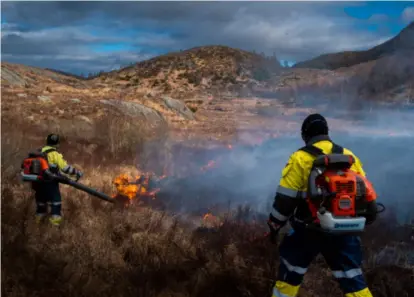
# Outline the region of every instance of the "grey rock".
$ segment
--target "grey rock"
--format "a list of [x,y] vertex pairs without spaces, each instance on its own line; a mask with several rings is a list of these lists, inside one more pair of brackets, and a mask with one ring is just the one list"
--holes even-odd
[[50,102],[51,100],[52,99],[48,96],[40,95],[37,97],[40,101],[45,102]]
[[152,122],[165,122],[163,115],[157,111],[144,105],[138,103],[132,102],[128,102],[117,100],[112,99],[108,100],[100,100],[101,103],[112,106],[123,113],[129,115],[133,117],[143,117],[148,120]]
[[93,123],[91,119],[83,115],[77,115],[75,118],[78,120],[82,121],[86,123],[91,124]]
[[5,80],[11,84],[19,86],[23,86],[26,84],[26,80],[21,77],[20,75],[13,71],[6,68],[7,67],[2,67],[1,70],[1,78]]
[[194,115],[192,111],[181,101],[180,101],[166,96],[162,98],[164,102],[167,107],[173,110],[182,116],[186,119],[190,120],[194,120]]

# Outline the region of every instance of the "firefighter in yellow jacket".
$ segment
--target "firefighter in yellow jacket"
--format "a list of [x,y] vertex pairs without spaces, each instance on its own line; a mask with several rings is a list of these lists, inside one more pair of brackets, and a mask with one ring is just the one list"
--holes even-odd
[[[286,234],[279,247],[280,257],[280,264],[277,279],[273,291],[272,297],[294,297],[298,295],[298,291],[308,267],[314,258],[320,253],[324,256],[346,297],[373,297],[368,288],[361,269],[362,254],[359,237],[354,235],[345,235],[334,236],[321,232],[314,231],[304,228],[305,217],[309,217],[309,208],[305,200],[308,184],[307,184],[312,165],[316,157],[302,150],[298,150],[291,155],[288,162],[283,170],[268,223],[270,229],[271,237],[275,238],[278,232],[289,220],[293,228],[290,233]],[[350,170],[365,176],[360,160],[349,150],[338,146],[332,142],[328,135],[328,127],[326,119],[318,114],[312,114],[305,119],[302,126],[302,137],[307,146],[311,145],[323,151],[324,154],[330,154],[335,147],[341,148],[343,154],[351,155],[356,159]],[[368,224],[376,219],[376,204],[374,199],[367,207],[366,218]]]
[[[61,207],[61,195],[58,182],[54,181],[49,181],[42,183],[33,183],[33,188],[35,192],[36,208],[36,221],[39,222],[46,217],[48,204],[51,206],[51,215],[49,218],[50,223],[56,226],[59,226],[62,220]],[[55,134],[48,134],[46,141],[46,146],[40,149],[42,153],[46,154],[49,165],[51,168],[55,168],[65,174],[77,176],[79,179],[82,175],[82,172],[69,165],[63,157],[57,150],[59,145],[60,139],[59,135]]]

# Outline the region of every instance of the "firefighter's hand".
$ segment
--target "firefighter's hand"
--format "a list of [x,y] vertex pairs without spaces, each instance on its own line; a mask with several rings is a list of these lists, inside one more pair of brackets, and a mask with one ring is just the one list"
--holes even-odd
[[83,173],[82,172],[78,170],[76,173],[76,180],[79,180],[83,175]]
[[269,230],[270,230],[268,234],[269,240],[270,238],[271,243],[276,244],[277,242],[277,237],[279,232],[282,227],[282,226],[277,224],[269,219],[267,222],[268,227],[269,225]]

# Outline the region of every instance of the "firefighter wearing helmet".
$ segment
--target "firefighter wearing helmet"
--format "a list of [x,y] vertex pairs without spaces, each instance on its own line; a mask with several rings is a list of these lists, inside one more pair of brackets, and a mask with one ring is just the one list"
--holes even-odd
[[[280,257],[280,265],[272,297],[294,297],[298,295],[298,291],[308,267],[312,261],[319,253],[323,255],[346,297],[372,297],[361,270],[362,254],[359,235],[366,225],[372,223],[376,218],[377,211],[376,196],[374,189],[366,178],[360,160],[349,150],[341,147],[333,142],[328,135],[328,125],[326,119],[319,114],[311,114],[304,121],[302,127],[302,138],[306,145],[292,154],[283,170],[268,223],[270,230],[270,236],[273,242],[281,228],[289,221],[292,227],[291,231],[285,235],[279,247]],[[330,192],[326,190],[330,186],[338,188]]]
[[[49,221],[52,225],[59,226],[62,220],[61,207],[61,195],[58,181],[52,181],[37,183],[32,183],[32,187],[35,192],[36,208],[36,220],[38,223],[46,217],[49,204],[51,208]],[[46,146],[42,147],[41,151],[46,157],[50,167],[65,174],[76,176],[79,178],[83,175],[82,172],[69,165],[63,157],[57,150],[60,142],[60,137],[56,134],[48,134],[46,141]]]

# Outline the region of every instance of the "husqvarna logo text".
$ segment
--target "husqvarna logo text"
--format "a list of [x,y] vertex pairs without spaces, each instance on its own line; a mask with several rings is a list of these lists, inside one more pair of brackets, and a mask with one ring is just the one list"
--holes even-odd
[[360,225],[358,224],[343,224],[337,223],[333,226],[336,228],[350,228],[357,227]]

